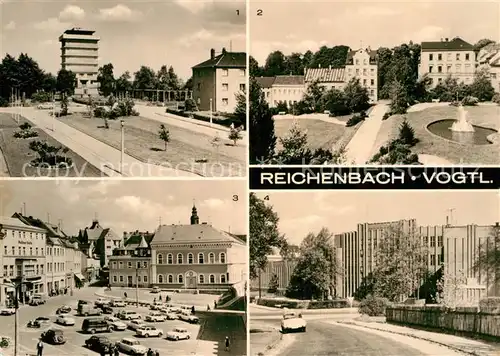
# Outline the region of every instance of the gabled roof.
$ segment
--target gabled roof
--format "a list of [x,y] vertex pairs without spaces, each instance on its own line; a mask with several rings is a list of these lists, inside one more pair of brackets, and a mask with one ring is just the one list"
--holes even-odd
[[24,216],[23,214],[15,212],[12,217],[21,221],[25,224],[42,229],[46,232],[48,237],[54,237],[67,238],[68,236],[64,231],[60,229],[58,225],[55,225],[41,220],[32,216]]
[[307,68],[305,76],[305,82],[309,82],[308,83],[317,81],[321,83],[341,83],[345,81],[345,68]]
[[170,243],[174,244],[179,243],[202,243],[230,242],[240,244],[244,244],[243,242],[232,235],[216,228],[208,224],[195,224],[191,225],[161,225],[155,234],[155,237],[151,244],[153,246],[160,244]]
[[246,68],[246,63],[247,57],[245,52],[224,52],[211,59],[207,60],[192,67],[193,69],[202,68]]
[[444,40],[440,41],[422,42],[421,47],[422,52],[430,51],[473,51],[475,47],[471,44],[458,37],[456,37],[449,41]]
[[135,234],[128,237],[124,242],[124,246],[135,245],[133,246],[139,247],[143,241],[143,239],[146,244],[146,248],[150,244],[154,237],[154,233],[151,233],[147,234]]
[[275,85],[296,86],[302,86],[304,83],[304,76],[300,75],[278,75],[280,76],[276,76],[274,81],[273,86]]
[[94,220],[90,228],[85,228],[84,233],[88,239],[89,240],[97,240],[101,238],[105,238],[109,233],[113,236],[111,238],[114,240],[120,240],[120,238],[114,231],[109,228],[102,228],[97,220]]
[[254,78],[261,88],[266,89],[267,89],[271,88],[274,82],[276,77],[256,77]]
[[[366,49],[361,49],[370,55],[370,64],[374,64],[376,63],[377,55],[377,51],[372,50],[368,48]],[[360,51],[360,49],[356,50],[352,50],[348,51],[347,55],[346,64],[353,64],[354,56],[356,53]]]

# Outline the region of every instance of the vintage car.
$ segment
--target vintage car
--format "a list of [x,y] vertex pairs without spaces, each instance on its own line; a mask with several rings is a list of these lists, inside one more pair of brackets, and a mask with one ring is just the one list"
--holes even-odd
[[122,300],[114,299],[116,300],[111,301],[110,304],[111,307],[121,307],[121,308],[126,306],[126,303]]
[[56,310],[56,314],[66,314],[70,312],[71,312],[72,308],[71,307],[67,305],[64,305],[60,307]]
[[145,318],[146,321],[151,322],[162,322],[166,320],[168,320],[167,319],[166,315],[165,315],[160,312],[150,312]]
[[146,337],[146,338],[151,336],[158,337],[162,337],[163,333],[163,330],[151,325],[144,325],[136,329],[136,334],[137,336]]
[[293,332],[306,332],[306,321],[302,318],[301,314],[296,314],[295,312],[287,311],[283,315],[283,319],[281,322],[281,329],[282,333]]
[[159,287],[156,286],[152,288],[151,293],[159,293],[160,291]]
[[178,319],[181,320],[194,324],[198,323],[199,322],[199,318],[197,316],[187,313],[183,312],[185,313],[181,313],[178,315]]
[[138,320],[133,320],[128,323],[128,328],[135,331],[139,328],[145,325],[146,325],[144,321],[137,319]]
[[107,316],[104,318],[106,322],[110,325],[113,330],[118,331],[122,331],[126,329],[127,327],[128,326],[117,318],[112,316]]
[[170,340],[176,340],[174,341],[182,340],[186,340],[190,339],[191,335],[185,328],[178,327],[176,328],[166,334],[166,338]]
[[130,311],[124,310],[118,313],[118,318],[120,318],[122,320],[134,320],[141,319],[141,315],[134,311]]
[[4,308],[6,309],[1,309],[0,311],[0,315],[14,315],[15,313],[16,312],[14,308]]
[[158,310],[165,306],[164,305],[162,302],[154,302],[154,303],[150,305],[150,309],[153,310]]
[[104,336],[91,336],[89,339],[85,340],[85,346],[91,350],[98,352],[101,354],[105,354],[110,353],[114,346],[114,345],[111,341],[111,340]]
[[41,334],[41,337],[42,341],[50,344],[59,345],[65,344],[66,342],[63,331],[59,329],[49,329]]
[[148,351],[148,350],[145,346],[141,345],[139,341],[138,341],[133,338],[124,338],[116,344],[119,350],[125,353],[136,355],[145,355]]
[[66,326],[71,326],[75,325],[75,319],[67,315],[59,315],[56,319],[55,323]]

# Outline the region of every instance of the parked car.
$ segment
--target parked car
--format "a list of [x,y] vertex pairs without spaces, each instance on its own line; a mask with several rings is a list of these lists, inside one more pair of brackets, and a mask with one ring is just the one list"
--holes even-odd
[[71,307],[67,305],[64,305],[60,307],[56,310],[56,314],[66,314],[70,312],[71,312],[72,308]]
[[125,307],[126,305],[126,303],[124,301],[120,300],[114,300],[110,302],[110,306],[113,307]]
[[306,331],[306,320],[303,319],[300,314],[298,315],[294,312],[292,312],[286,311],[283,316],[283,320],[281,322],[281,329],[282,333],[293,332],[295,331],[304,332]]
[[148,349],[144,346],[140,344],[140,342],[132,338],[124,338],[116,344],[119,350],[124,352],[127,353],[137,355],[144,355],[147,353]]
[[113,314],[113,308],[110,308],[112,307],[105,305],[103,305],[99,307],[98,306],[99,310],[100,308],[103,314]]
[[126,329],[127,327],[128,326],[117,318],[112,316],[106,316],[104,319],[111,327],[113,330],[118,331],[122,331]]
[[190,323],[195,324],[199,322],[199,318],[197,316],[190,314],[183,312],[185,313],[180,313],[178,317],[179,319]]
[[164,305],[162,302],[156,302],[152,304],[151,303],[150,309],[153,310],[158,310],[165,306]]
[[162,337],[163,335],[163,330],[151,325],[146,325],[139,327],[136,331],[137,336],[146,337],[146,338],[151,336],[158,337]]
[[171,331],[166,334],[166,338],[170,340],[176,340],[174,341],[182,340],[186,340],[190,339],[191,335],[186,328],[176,327]]
[[98,308],[93,307],[90,305],[81,305],[78,310],[78,314],[84,316],[99,316],[102,314],[102,310]]
[[36,295],[35,293],[31,299],[31,301],[35,301],[39,303],[40,304],[45,304],[47,299],[46,300],[46,296],[42,294],[36,293]]
[[154,286],[151,291],[151,293],[158,293],[160,292],[160,288],[156,286]]
[[110,303],[110,300],[105,298],[101,298],[101,297],[97,299],[94,304],[98,307],[98,306],[102,306]]
[[144,321],[140,320],[133,320],[129,322],[127,326],[128,326],[128,328],[135,331],[139,328],[145,325],[146,325]]
[[78,303],[78,307],[82,306],[80,305],[85,305],[90,304],[90,302],[85,300],[79,300]]
[[153,322],[162,322],[168,319],[167,318],[164,314],[163,314],[160,312],[150,312],[145,318],[146,321]]
[[85,318],[82,324],[82,331],[84,332],[93,334],[97,332],[111,332],[112,330],[112,326],[110,326],[108,322],[103,318]]
[[16,312],[14,308],[4,308],[6,309],[1,309],[0,311],[0,315],[14,315],[15,313]]
[[44,110],[49,110],[54,109],[54,105],[50,103],[44,103],[37,105],[37,109]]
[[40,316],[35,319],[35,321],[36,321],[42,324],[43,323],[47,323],[51,320],[50,319],[49,317]]
[[85,346],[90,349],[99,353],[102,355],[103,353],[105,354],[110,353],[114,345],[113,344],[107,337],[103,336],[91,336],[89,339],[85,340]]
[[64,336],[63,330],[57,329],[49,329],[41,334],[41,340],[44,342],[51,344],[57,345],[61,345],[66,343],[66,340]]
[[31,299],[28,304],[31,306],[36,306],[44,304],[42,300],[38,299]]
[[66,326],[71,326],[75,325],[75,319],[67,315],[61,315],[57,317],[55,322],[58,324]]
[[143,318],[138,313],[134,311],[129,311],[125,310],[120,312],[118,317],[123,320],[135,320]]

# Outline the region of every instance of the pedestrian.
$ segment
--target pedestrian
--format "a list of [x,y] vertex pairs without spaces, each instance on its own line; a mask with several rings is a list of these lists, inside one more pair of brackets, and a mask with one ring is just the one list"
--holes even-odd
[[191,312],[194,316],[195,312],[195,306],[192,306]]
[[158,350],[157,349],[154,356],[160,356],[160,354]]
[[115,346],[114,349],[114,356],[119,356],[119,351],[117,346]]
[[212,310],[210,309],[210,305],[207,305],[207,311],[208,311]]
[[127,298],[127,294],[128,293],[124,292],[124,297]]
[[43,356],[43,348],[44,346],[42,340],[40,339],[37,345],[37,356]]
[[160,303],[162,301],[162,297],[160,293],[159,298]]
[[150,347],[147,352],[147,356],[154,356],[153,353],[152,349]]
[[218,308],[217,307],[217,301],[214,301],[214,309]]
[[230,345],[230,341],[228,336],[226,336],[225,341],[225,351],[229,351]]
[[154,298],[153,303],[156,303],[156,298]]

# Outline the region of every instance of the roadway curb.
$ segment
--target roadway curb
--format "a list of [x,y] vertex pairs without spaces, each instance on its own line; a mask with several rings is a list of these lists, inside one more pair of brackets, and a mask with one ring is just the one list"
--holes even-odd
[[433,339],[426,338],[409,333],[402,332],[380,328],[359,324],[355,322],[346,322],[348,321],[342,322],[336,322],[339,324],[354,325],[359,327],[363,327],[367,329],[371,329],[383,332],[387,332],[389,333],[396,334],[408,337],[412,337],[412,338],[429,342],[442,346],[446,347],[452,350],[469,355],[476,356],[483,356],[490,355],[484,353],[466,350],[462,348],[444,343]]

